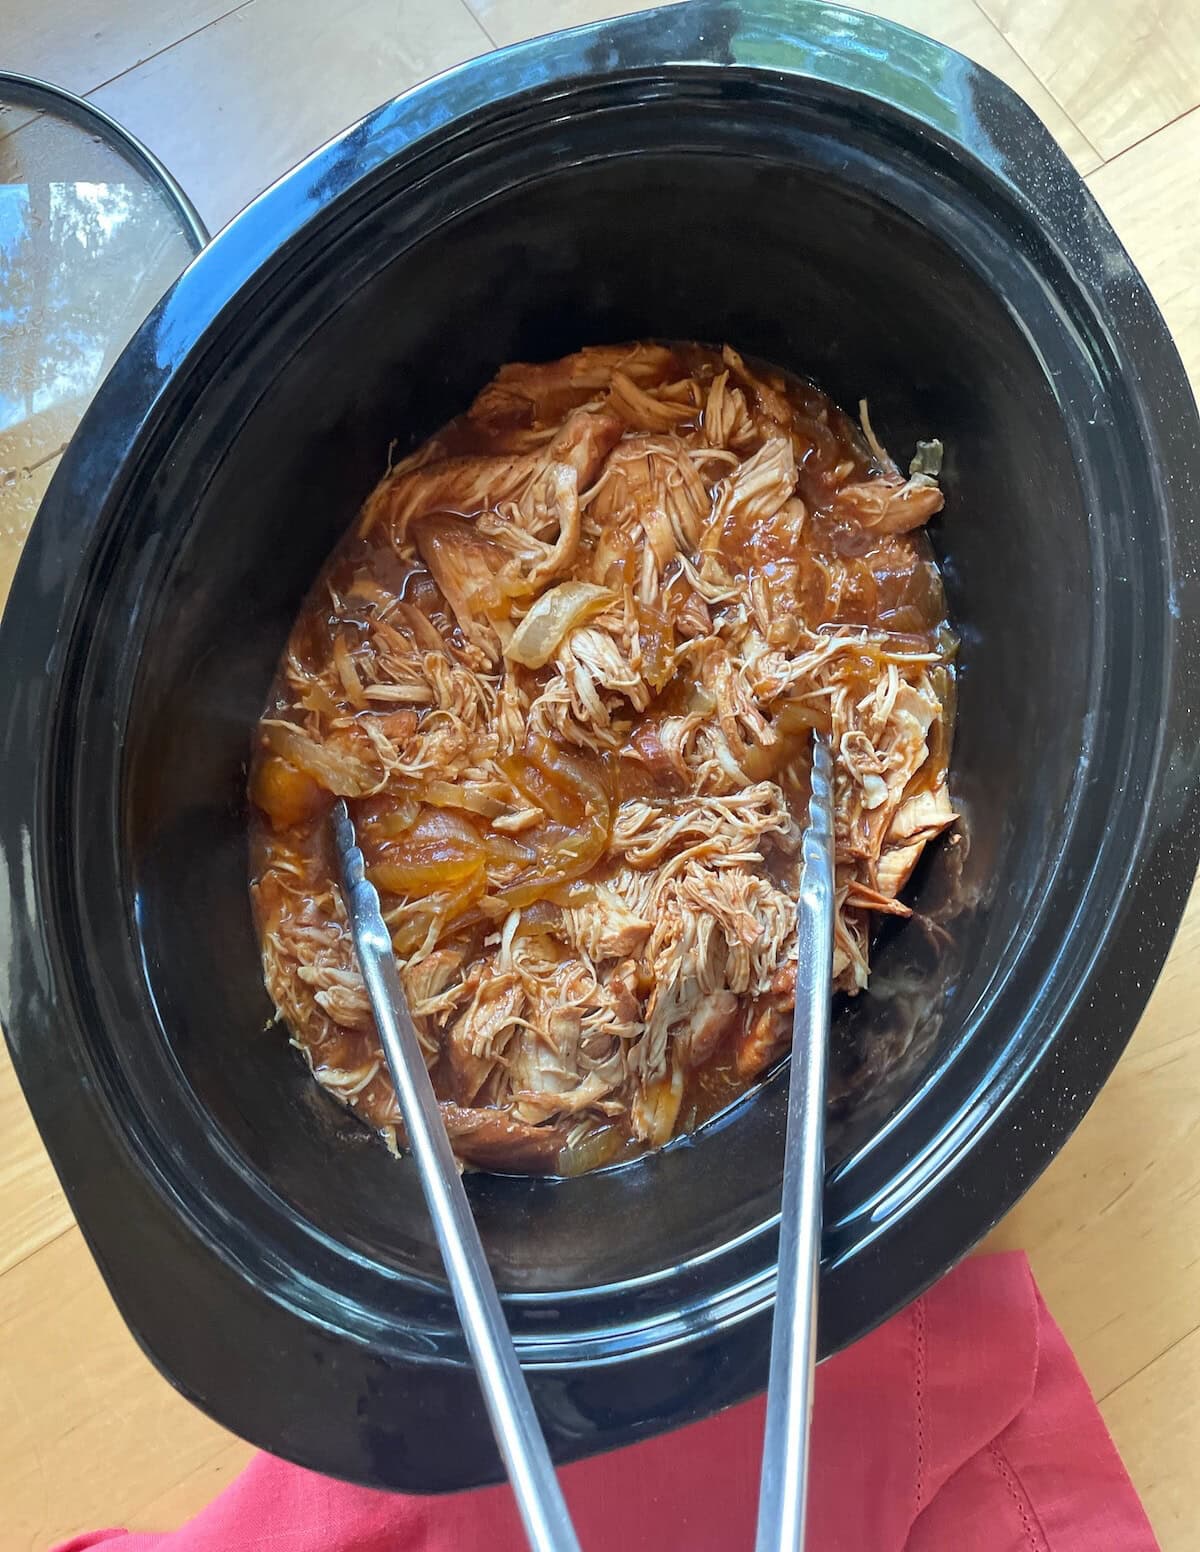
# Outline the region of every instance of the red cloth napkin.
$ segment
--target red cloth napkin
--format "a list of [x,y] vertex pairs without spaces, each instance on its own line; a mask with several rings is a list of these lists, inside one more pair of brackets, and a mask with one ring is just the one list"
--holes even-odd
[[[817,1371],[808,1552],[1157,1552],[1158,1544],[1070,1350],[1039,1296],[1024,1255],[1015,1253],[970,1259],[889,1323]],[[105,1552],[525,1552],[526,1543],[507,1487],[439,1498],[408,1497],[355,1488],[260,1454],[219,1498],[185,1527],[162,1535],[104,1531],[69,1540],[57,1552],[104,1546]],[[740,1552],[753,1546],[763,1420],[761,1397],[702,1423],[562,1470],[564,1487],[584,1552]]]

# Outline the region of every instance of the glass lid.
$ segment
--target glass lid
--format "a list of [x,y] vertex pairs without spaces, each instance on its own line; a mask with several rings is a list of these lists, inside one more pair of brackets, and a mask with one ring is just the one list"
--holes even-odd
[[6,598],[22,544],[57,463],[99,383],[134,331],[208,237],[191,203],[153,156],[113,121],[86,102],[45,83],[0,72],[0,608]]

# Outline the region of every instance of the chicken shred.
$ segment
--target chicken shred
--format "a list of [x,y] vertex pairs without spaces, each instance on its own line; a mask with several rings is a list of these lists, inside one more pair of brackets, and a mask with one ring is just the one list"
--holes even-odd
[[268,991],[318,1082],[392,1140],[402,1123],[357,966],[325,832],[334,795],[348,797],[452,1144],[462,1161],[486,1169],[573,1173],[667,1142],[746,1088],[785,1048],[795,987],[799,846],[814,729],[830,737],[835,759],[837,906],[833,986],[851,996],[868,984],[872,921],[912,913],[901,897],[927,845],[956,821],[947,784],[955,645],[923,524],[944,505],[936,478],[899,472],[861,406],[861,429],[814,387],[724,349],[639,344],[590,348],[548,364],[504,366],[467,412],[385,474],[296,622],[263,718],[252,768],[254,898]]

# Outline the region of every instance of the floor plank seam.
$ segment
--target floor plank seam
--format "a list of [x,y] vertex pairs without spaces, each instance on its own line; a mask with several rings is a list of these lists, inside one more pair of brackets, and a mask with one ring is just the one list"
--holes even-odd
[[971,0],[974,6],[986,24],[1012,52],[1025,67],[1072,125],[1086,145],[1099,160],[1102,166],[1106,163],[1102,153],[1051,87],[1042,77],[1031,61],[1027,59],[1017,45],[992,19],[985,9],[980,0]]
[[1192,115],[1200,111],[1200,101],[1189,108],[1182,111],[1156,128],[1121,149],[1086,176],[1088,182],[1104,170],[1113,166],[1125,156]]
[[169,43],[147,54],[113,75],[90,87],[82,95],[88,98],[196,36],[226,20],[233,15],[252,6],[256,0],[240,0],[240,2]]
[[506,46],[500,43],[491,32],[483,18],[469,0],[462,0],[464,7],[491,44],[493,50]]
[[1132,1382],[1190,1338],[1200,1332],[1200,1322],[1172,1340],[1168,1345],[1102,1394],[1097,1394],[1095,1398],[1098,1406],[1102,1406]]
[[73,1219],[70,1223],[37,1246],[3,1268],[0,1272],[0,1277],[5,1276],[28,1262],[71,1232],[78,1229],[78,1225]]

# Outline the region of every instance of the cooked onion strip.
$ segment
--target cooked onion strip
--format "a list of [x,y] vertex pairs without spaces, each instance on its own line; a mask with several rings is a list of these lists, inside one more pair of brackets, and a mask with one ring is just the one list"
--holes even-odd
[[265,719],[261,725],[264,745],[291,763],[336,796],[361,797],[377,789],[382,777],[366,761],[334,744],[316,740],[292,723]]
[[542,668],[553,657],[561,641],[573,628],[615,601],[615,596],[608,588],[581,581],[569,581],[558,584],[539,596],[524,617],[504,649],[504,658],[532,669]]

